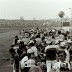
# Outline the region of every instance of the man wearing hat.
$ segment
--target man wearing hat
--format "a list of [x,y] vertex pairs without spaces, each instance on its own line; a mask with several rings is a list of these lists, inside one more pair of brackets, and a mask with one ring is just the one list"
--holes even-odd
[[33,51],[36,58],[38,56],[37,49],[35,45],[35,42],[32,40],[30,40],[29,45],[28,43],[29,49],[27,51],[28,53],[30,48],[31,51],[32,49],[32,53]]
[[59,59],[59,61],[55,63],[53,67],[51,72],[69,72],[70,70],[70,66],[69,62],[67,62],[65,61],[66,55],[67,54],[63,51],[62,51],[58,53]]
[[60,48],[58,48],[62,51],[65,51],[66,55],[66,59],[65,59],[68,63],[70,60],[70,55],[69,50],[68,52],[66,45],[67,47],[67,43],[65,42],[61,42],[60,44]]

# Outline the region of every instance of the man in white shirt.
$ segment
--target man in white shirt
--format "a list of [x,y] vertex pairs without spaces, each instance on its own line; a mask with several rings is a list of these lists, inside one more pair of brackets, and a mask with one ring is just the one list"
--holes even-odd
[[[30,51],[34,52],[35,57],[39,56],[38,55],[38,52],[34,42],[32,41],[31,43],[30,41],[29,48],[27,51],[28,53]],[[29,50],[30,49],[32,50]]]
[[28,49],[27,54],[27,56],[26,56],[20,61],[21,69],[23,72],[28,72],[31,67],[34,66],[35,66],[35,65],[34,52],[30,49]]
[[21,69],[23,69],[26,65],[27,60],[28,62],[28,56],[26,56],[19,62],[20,64]]
[[63,50],[61,53],[60,51],[59,58],[59,62],[56,62],[53,67],[52,71],[55,72],[65,71],[68,72],[70,69],[70,64],[69,63],[65,61],[66,54]]

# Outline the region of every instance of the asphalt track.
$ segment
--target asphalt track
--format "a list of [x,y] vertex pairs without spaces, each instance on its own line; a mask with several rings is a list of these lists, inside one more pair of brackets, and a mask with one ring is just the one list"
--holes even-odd
[[5,33],[0,33],[0,72],[14,72],[12,70],[12,66],[7,59],[11,58],[10,57],[8,50],[9,50],[11,44],[12,44],[14,36],[17,35],[18,35],[18,31],[14,30],[10,31],[9,31]]
[[[18,34],[18,31],[13,30],[5,33],[0,33],[0,60],[5,58],[8,57],[8,51],[10,47],[11,43],[12,44],[14,36]],[[7,55],[7,56],[6,57],[6,55]]]
[[1,66],[0,68],[0,72],[13,72],[13,70],[12,65],[4,65],[6,66]]

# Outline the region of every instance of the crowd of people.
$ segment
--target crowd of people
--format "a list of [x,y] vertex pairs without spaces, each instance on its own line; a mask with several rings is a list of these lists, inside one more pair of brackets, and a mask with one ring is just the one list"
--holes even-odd
[[19,34],[20,35],[16,35],[14,39],[10,49],[9,50],[9,51],[11,55],[11,62],[13,62],[14,66],[14,68],[15,72],[20,72],[18,71],[25,72],[62,72],[60,71],[64,72],[63,71],[69,72],[71,71],[72,61],[72,38],[71,34],[72,36],[71,32],[67,31],[62,30],[64,29],[55,30],[57,29],[45,30],[37,28],[35,30],[33,29],[22,30]]

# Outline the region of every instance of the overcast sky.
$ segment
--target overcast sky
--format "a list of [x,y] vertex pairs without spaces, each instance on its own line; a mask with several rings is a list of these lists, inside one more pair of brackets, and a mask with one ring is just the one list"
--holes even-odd
[[57,16],[60,11],[64,11],[65,13],[65,17],[71,17],[71,10],[68,8],[72,8],[72,0],[0,0],[0,20],[1,18],[4,19],[19,19],[20,17],[21,16],[22,16],[26,19],[33,19],[34,16],[36,19],[50,19],[48,18],[52,19],[55,18],[55,19],[59,17]]

